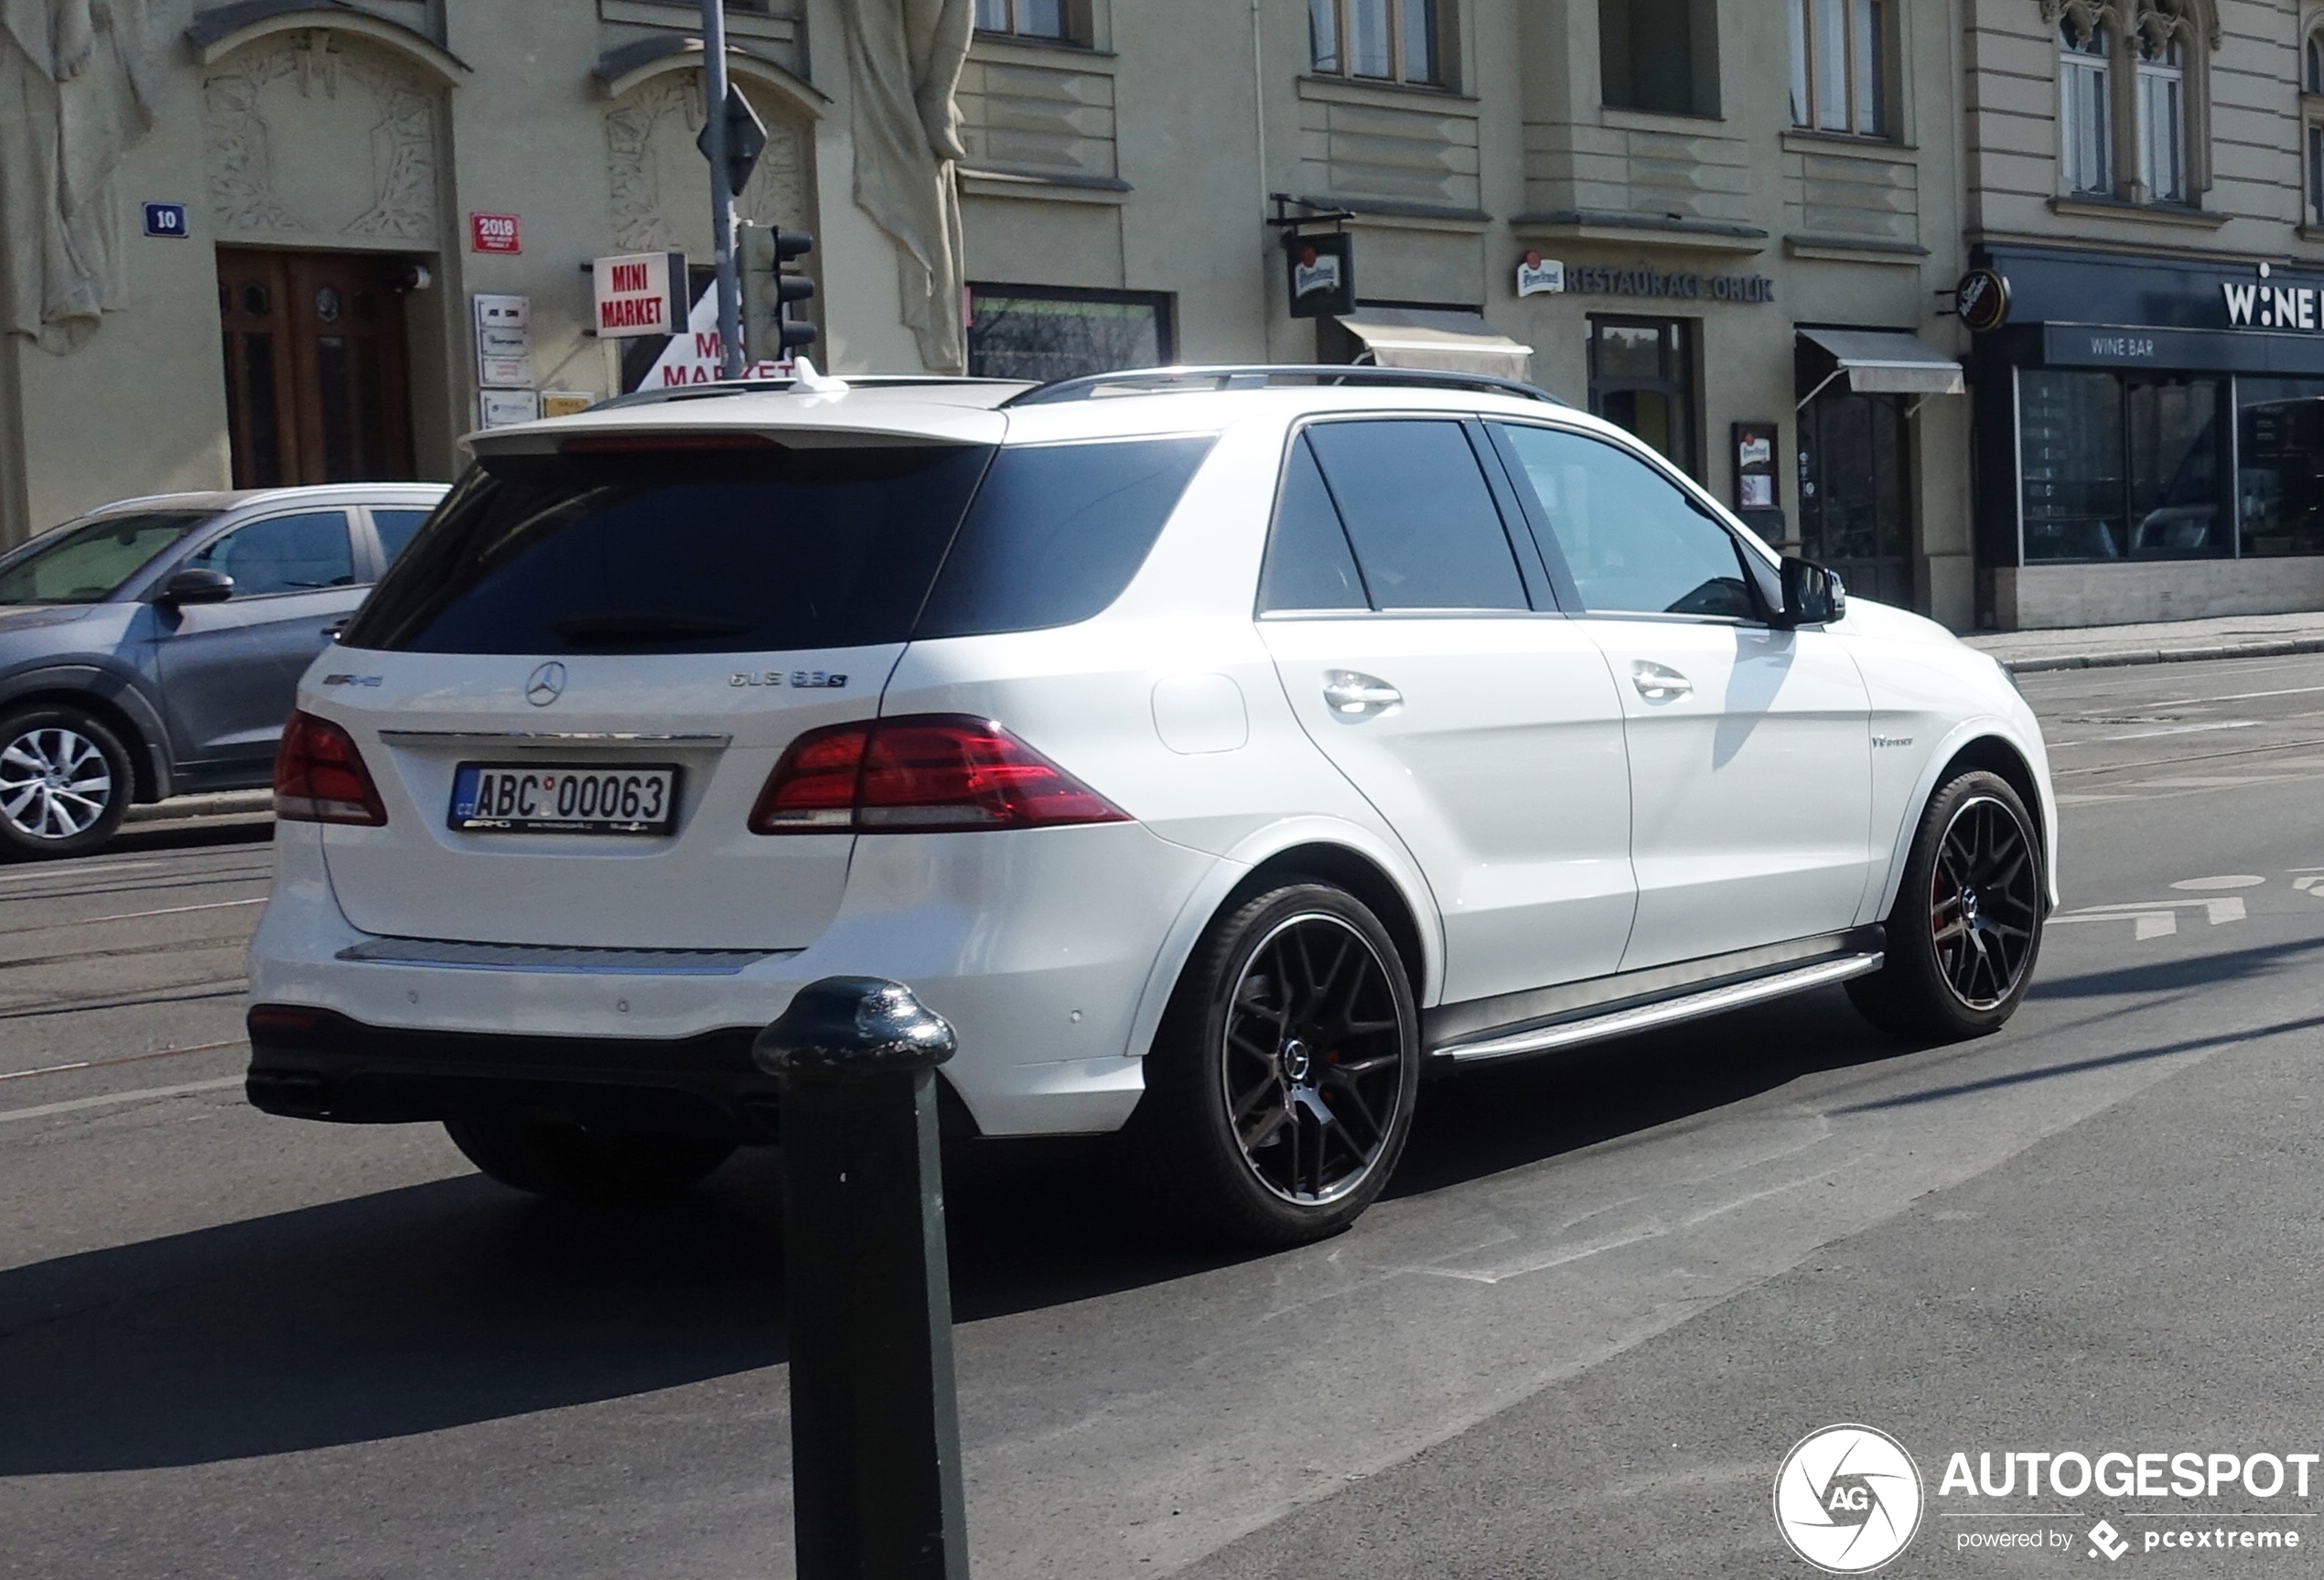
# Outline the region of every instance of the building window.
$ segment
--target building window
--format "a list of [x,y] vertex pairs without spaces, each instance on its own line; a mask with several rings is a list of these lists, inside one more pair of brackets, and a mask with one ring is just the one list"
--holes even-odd
[[1176,356],[1170,297],[1161,294],[974,284],[970,286],[969,371],[974,376],[1048,382],[1126,369],[1165,366]]
[[2112,42],[2103,27],[2085,27],[2071,19],[2061,23],[2060,38],[2060,151],[2065,185],[2071,192],[2111,195],[2113,188],[2110,120]]
[[2324,381],[2245,378],[2236,381],[2238,410],[2238,492],[2242,554],[2252,556],[2324,554]]
[[1435,86],[1445,85],[1440,0],[1308,0],[1312,70],[1317,73]]
[[2183,203],[2187,196],[2185,76],[2182,47],[2175,36],[2157,43],[2142,34],[2136,68],[2139,177],[2151,201]]
[[2306,92],[2324,95],[2324,36],[2311,36],[2305,46],[2304,58],[2305,61],[2303,85]]
[[1074,25],[1072,0],[975,0],[975,27],[981,31],[1071,42],[1081,36]]
[[2324,227],[2324,125],[2310,124],[2307,131],[2308,223]]
[[1593,317],[1589,322],[1589,410],[1633,434],[1690,476],[1700,476],[1696,439],[1698,401],[1691,324],[1685,320]]
[[2230,554],[2226,489],[2227,380],[2128,375],[2028,368],[2018,375],[2025,559],[2028,563],[2212,556]]
[[1714,118],[1719,114],[1716,69],[1716,0],[1599,0],[1601,95],[1609,108]]
[[1890,134],[1887,99],[1888,0],[1788,0],[1791,115],[1794,125],[1822,131],[1871,136]]

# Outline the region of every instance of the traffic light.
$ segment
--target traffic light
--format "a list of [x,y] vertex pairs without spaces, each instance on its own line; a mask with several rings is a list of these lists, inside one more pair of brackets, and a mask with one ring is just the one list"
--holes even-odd
[[791,305],[815,296],[814,282],[803,274],[786,273],[783,266],[812,249],[813,240],[808,232],[746,223],[737,228],[737,252],[740,270],[745,349],[752,362],[783,361],[819,338],[814,325],[792,319]]

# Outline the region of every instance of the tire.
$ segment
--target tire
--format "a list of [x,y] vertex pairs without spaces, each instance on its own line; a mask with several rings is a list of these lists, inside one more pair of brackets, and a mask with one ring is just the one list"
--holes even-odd
[[132,798],[134,784],[129,756],[112,729],[88,712],[67,704],[40,704],[12,711],[0,719],[0,851],[17,859],[54,859],[85,854],[102,848],[114,837]]
[[2021,1003],[2038,959],[2046,911],[2042,853],[2034,822],[2016,790],[1998,776],[1981,770],[1964,773],[1944,783],[1930,799],[1911,844],[1895,907],[1887,921],[1886,962],[1880,971],[1847,983],[1850,997],[1869,1021],[1893,1035],[1920,1041],[1954,1041],[1991,1034],[2008,1021]]
[[470,1115],[444,1122],[454,1145],[486,1176],[512,1188],[547,1197],[600,1202],[654,1199],[677,1194],[709,1175],[736,1150],[732,1144],[676,1135],[641,1133],[596,1133],[576,1127],[532,1123],[499,1115]]
[[1380,1196],[1409,1136],[1420,1073],[1419,1016],[1398,951],[1376,916],[1352,895],[1328,885],[1299,881],[1258,895],[1218,918],[1199,943],[1178,984],[1146,1067],[1146,1091],[1131,1121],[1132,1136],[1163,1209],[1204,1237],[1267,1247],[1303,1244],[1345,1230]]

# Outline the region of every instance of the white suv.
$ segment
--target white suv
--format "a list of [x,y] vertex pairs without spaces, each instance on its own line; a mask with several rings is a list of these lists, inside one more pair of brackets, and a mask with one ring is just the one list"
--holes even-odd
[[1624,433],[1519,384],[1382,370],[1260,369],[1114,375],[1053,385],[888,380],[613,403],[577,418],[476,435],[477,464],[306,680],[278,769],[277,885],[253,948],[250,1097],[271,1112],[343,1121],[439,1120],[485,1172],[523,1188],[585,1193],[672,1188],[775,1134],[775,1093],[748,1045],[804,983],[839,973],[901,979],[958,1028],[944,1103],[953,1124],[990,1137],[1130,1129],[1166,1171],[1169,1195],[1236,1237],[1289,1242],[1344,1226],[1381,1191],[1406,1137],[1424,1069],[1522,1058],[1841,981],[1881,1026],[1931,1040],[1993,1030],[2020,1002],[2054,894],[2054,805],[2038,724],[2000,668],[1921,618],[1844,597],[1825,572],[1773,556],[1706,494]]

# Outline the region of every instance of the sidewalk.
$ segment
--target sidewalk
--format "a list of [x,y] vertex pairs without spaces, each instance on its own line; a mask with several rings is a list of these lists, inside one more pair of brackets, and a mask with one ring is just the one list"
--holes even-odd
[[2324,651],[2324,611],[2288,614],[2236,616],[2174,622],[1969,635],[1964,640],[1989,653],[2015,673],[2060,670]]

